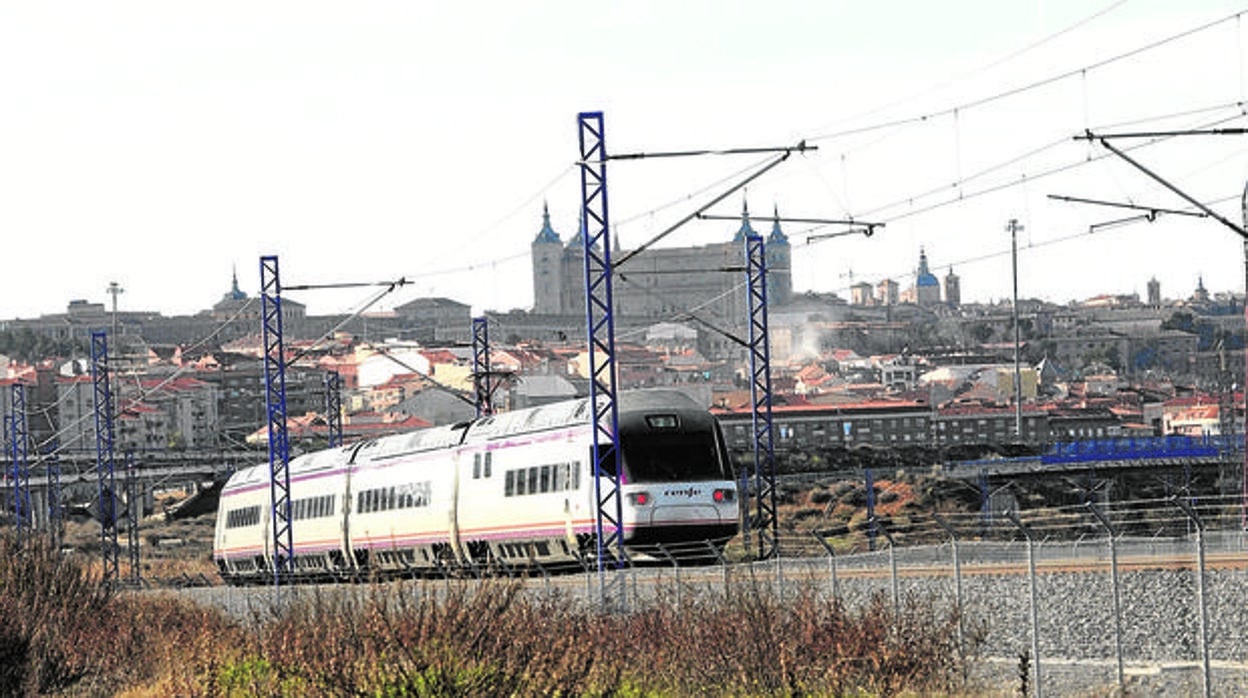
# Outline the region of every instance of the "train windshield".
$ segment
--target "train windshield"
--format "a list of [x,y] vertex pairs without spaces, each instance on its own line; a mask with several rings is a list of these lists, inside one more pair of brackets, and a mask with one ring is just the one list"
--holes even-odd
[[627,478],[632,482],[664,482],[731,479],[720,458],[721,449],[717,445],[715,434],[711,431],[699,432],[681,432],[622,435],[622,455]]

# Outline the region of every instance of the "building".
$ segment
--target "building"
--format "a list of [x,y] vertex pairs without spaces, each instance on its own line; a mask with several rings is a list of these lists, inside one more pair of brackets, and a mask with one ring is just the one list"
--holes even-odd
[[960,278],[953,271],[951,266],[945,278],[945,297],[947,305],[954,309],[960,307]]
[[859,306],[869,306],[874,304],[873,288],[871,284],[867,282],[860,282],[851,286],[851,304]]
[[1149,306],[1158,307],[1162,304],[1160,283],[1154,276],[1147,284],[1147,301]]
[[884,279],[877,284],[876,291],[877,292],[876,299],[877,304],[885,306],[897,305],[900,299],[899,294],[899,285],[891,279]]
[[928,306],[940,304],[940,284],[936,277],[930,272],[925,250],[921,247],[919,266],[916,273],[916,281],[914,291],[914,302],[920,306]]
[[[744,204],[740,226],[730,241],[690,247],[649,248],[635,254],[616,277],[612,287],[618,316],[660,321],[698,307],[699,314],[714,323],[743,328],[746,323],[746,290],[742,284],[744,272],[731,272],[745,264],[745,242],[748,236],[758,235],[751,223],[748,206]],[[542,226],[531,244],[533,269],[534,315],[571,315],[583,320],[584,304],[584,274],[583,243],[578,235],[564,243],[550,224],[548,210],[544,209]],[[764,238],[768,304],[781,305],[788,303],[792,297],[791,246],[775,215],[770,233]],[[614,259],[622,259],[630,250],[613,250]]]

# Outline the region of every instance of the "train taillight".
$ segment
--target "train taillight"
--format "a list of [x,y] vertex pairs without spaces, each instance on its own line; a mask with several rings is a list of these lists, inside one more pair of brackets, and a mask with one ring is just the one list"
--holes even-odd
[[635,492],[629,494],[630,503],[634,506],[649,506],[652,502],[651,496],[646,492]]
[[715,489],[712,496],[715,503],[733,502],[735,498],[735,492],[730,489]]

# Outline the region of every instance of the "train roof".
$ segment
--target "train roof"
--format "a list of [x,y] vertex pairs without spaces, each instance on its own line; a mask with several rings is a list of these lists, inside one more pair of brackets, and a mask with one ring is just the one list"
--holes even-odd
[[354,459],[354,463],[380,461],[406,454],[451,447],[461,444],[467,423],[427,428],[380,438],[362,444]]
[[[355,444],[303,454],[291,460],[289,466],[290,475],[295,476],[344,465],[349,462],[359,463],[376,462],[406,454],[451,447],[464,443],[478,443],[517,434],[588,425],[588,398],[578,398],[495,415],[460,424],[426,428]],[[630,414],[655,410],[706,412],[694,399],[679,391],[667,389],[623,390],[617,398],[622,421],[628,420]],[[238,470],[231,478],[227,487],[266,482],[269,477],[268,462]]]

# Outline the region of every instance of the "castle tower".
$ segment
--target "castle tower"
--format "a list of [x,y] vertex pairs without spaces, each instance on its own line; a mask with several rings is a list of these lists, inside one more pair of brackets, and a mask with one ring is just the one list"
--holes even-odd
[[787,237],[781,230],[778,211],[778,206],[775,206],[773,227],[765,242],[765,253],[767,268],[767,285],[768,303],[778,305],[788,303],[792,296],[791,251],[791,246]]
[[953,271],[951,266],[945,278],[945,295],[946,303],[952,308],[956,308],[960,306],[960,278]]
[[1149,306],[1156,307],[1160,307],[1161,303],[1161,294],[1160,283],[1154,276],[1147,284],[1147,301]]
[[564,269],[562,262],[563,246],[558,234],[552,229],[547,204],[543,203],[543,225],[531,245],[534,303],[534,314],[556,314],[561,312],[561,292]]

